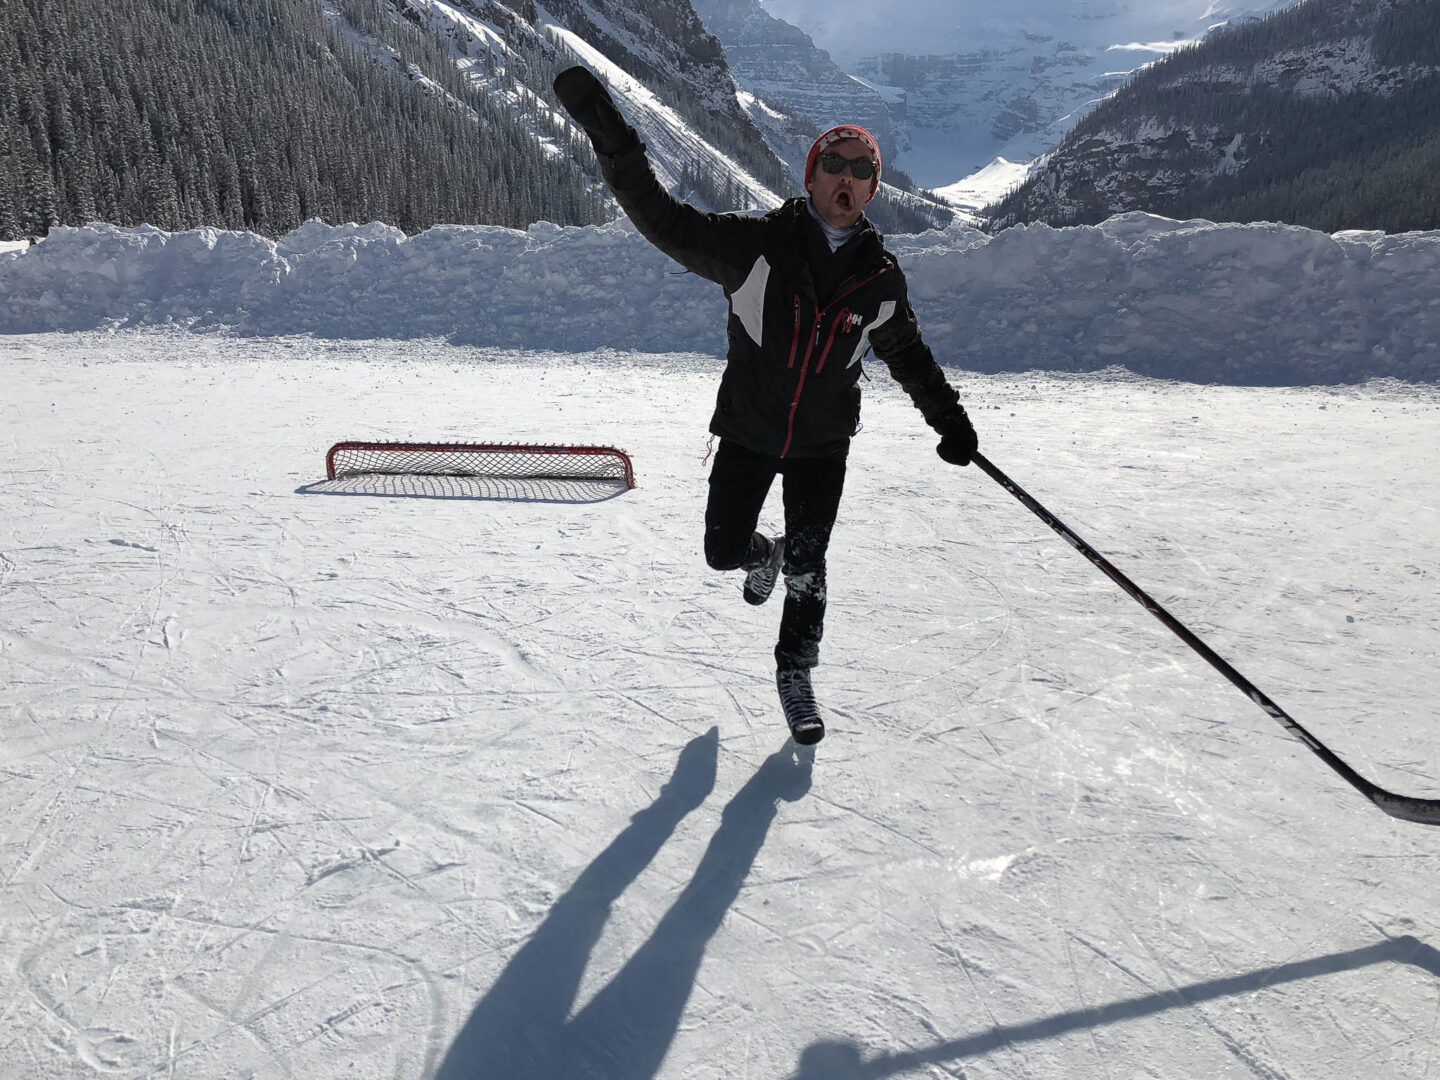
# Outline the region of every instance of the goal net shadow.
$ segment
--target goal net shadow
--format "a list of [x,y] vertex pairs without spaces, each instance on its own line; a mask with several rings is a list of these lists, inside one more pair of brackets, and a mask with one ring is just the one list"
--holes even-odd
[[297,489],[299,493],[310,494],[441,499],[466,499],[535,502],[594,503],[618,497],[630,488],[623,481],[558,477],[518,477],[397,474],[365,474],[315,482]]
[[628,454],[610,447],[541,445],[474,444],[356,443],[338,443],[326,454],[327,479],[300,487],[297,493],[402,498],[465,499],[538,502],[593,503],[614,498],[635,486],[633,467]]

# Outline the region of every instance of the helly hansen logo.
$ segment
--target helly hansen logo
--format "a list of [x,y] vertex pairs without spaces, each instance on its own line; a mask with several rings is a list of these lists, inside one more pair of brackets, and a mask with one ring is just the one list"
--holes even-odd
[[847,333],[863,324],[864,318],[862,314],[852,312],[845,315],[842,321],[842,331]]

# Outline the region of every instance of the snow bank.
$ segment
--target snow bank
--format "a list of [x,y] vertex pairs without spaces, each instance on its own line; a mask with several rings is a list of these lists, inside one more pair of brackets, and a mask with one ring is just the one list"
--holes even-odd
[[495,227],[438,227],[408,238],[400,230],[378,224],[331,227],[313,221],[276,242],[255,235],[205,228],[172,235],[151,227],[123,228],[107,225],[57,229],[25,255],[0,256],[0,333],[135,326],[167,326],[263,335],[305,333],[339,338],[442,337],[461,343],[579,351],[611,344],[639,350],[714,349],[723,337],[724,300],[713,286],[686,279],[670,261],[622,225],[568,229],[542,223],[525,232]]
[[926,336],[942,358],[987,371],[1038,369],[1080,371],[1118,364],[1139,373],[1200,382],[1282,384],[1337,383],[1389,376],[1414,381],[1440,380],[1440,233],[1323,233],[1279,224],[1226,225],[1126,214],[1097,226],[1056,230],[1043,225],[1010,229],[994,236],[899,237],[893,246],[910,276],[912,299]]
[[[1129,214],[1090,228],[1019,227],[993,237],[963,226],[889,241],[909,276],[912,299],[927,339],[942,363],[981,371],[1091,370],[1118,365],[1149,375],[1201,382],[1292,384],[1348,382],[1383,376],[1440,383],[1440,234],[1322,233],[1284,225],[1218,225]],[[171,234],[149,227],[59,228],[29,250],[0,253],[0,333],[18,333],[137,326],[164,326],[259,335],[300,334],[347,338],[444,338],[455,343],[569,351],[609,348],[724,354],[724,298],[717,287],[679,269],[622,222],[600,227],[564,228],[541,223],[524,232],[493,227],[438,227],[413,237],[381,224],[333,227],[312,221],[279,241],[209,228]]]

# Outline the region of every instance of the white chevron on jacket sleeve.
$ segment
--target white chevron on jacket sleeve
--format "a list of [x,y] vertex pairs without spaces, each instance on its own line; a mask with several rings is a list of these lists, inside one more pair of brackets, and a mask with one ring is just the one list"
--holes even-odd
[[745,282],[730,297],[732,313],[738,318],[757,347],[762,344],[763,320],[765,296],[771,269],[770,265],[763,255],[758,258]]

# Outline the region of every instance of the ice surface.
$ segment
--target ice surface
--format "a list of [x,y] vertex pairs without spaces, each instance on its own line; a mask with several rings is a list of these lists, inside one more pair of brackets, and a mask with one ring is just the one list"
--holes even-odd
[[[84,1077],[734,1080],[738,1078],[1419,1077],[1435,1070],[1437,834],[1376,811],[981,473],[944,466],[910,403],[875,370],[830,560],[831,619],[816,683],[831,731],[811,763],[788,751],[769,666],[779,604],[753,609],[700,556],[708,416],[719,366],[706,355],[462,348],[436,340],[343,341],[150,331],[0,337],[0,1076],[22,1080]],[[1325,389],[1198,386],[1109,373],[982,375],[953,370],[987,453],[1341,754],[1379,782],[1412,795],[1440,796],[1435,538],[1440,535],[1440,395],[1394,381]],[[545,281],[545,245],[568,245],[576,265],[677,291],[670,313],[717,308],[629,248],[619,231],[440,233],[407,242],[362,230],[285,254],[254,238],[92,230],[57,235],[6,268],[5,304],[54,282],[52,318],[81,322],[151,297],[128,323],[196,318],[223,281],[240,293],[225,317],[248,328],[333,318],[349,272],[357,321],[417,304],[416,326],[446,310],[472,328],[521,308],[463,309],[519,293],[506,273]],[[606,442],[634,453],[640,487],[608,499],[413,499],[314,494],[329,443],[345,438]],[[1355,240],[1122,222],[1045,268],[1036,235],[984,245],[992,274],[1015,286],[1141,249],[1195,250],[1178,282],[1270,250],[1283,268],[1299,244],[1337,273],[1357,249],[1424,269],[1431,239]],[[555,280],[557,340],[582,339],[573,266]],[[637,303],[630,320],[656,339],[688,332]],[[598,282],[595,318],[613,333],[619,283]]]

